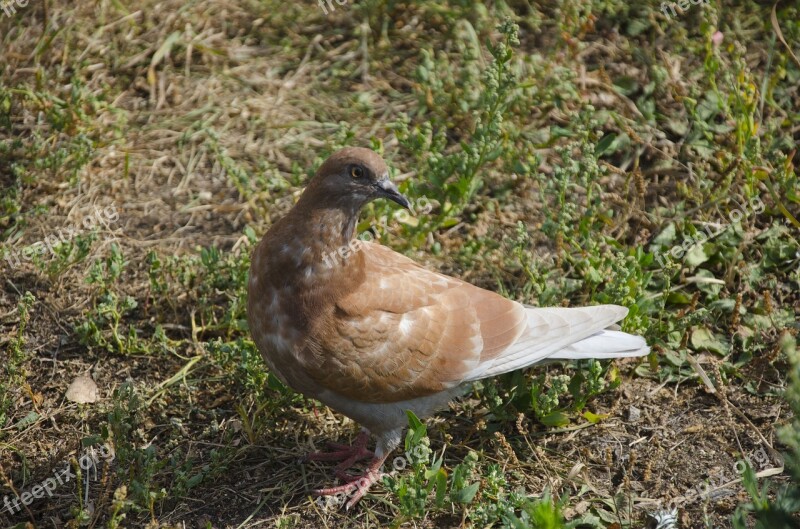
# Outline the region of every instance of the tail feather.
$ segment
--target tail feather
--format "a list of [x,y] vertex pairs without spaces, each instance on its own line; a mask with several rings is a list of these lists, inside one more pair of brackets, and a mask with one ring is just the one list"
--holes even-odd
[[620,332],[615,324],[627,315],[627,308],[614,305],[600,305],[587,307],[567,308],[526,308],[528,327],[516,342],[498,356],[477,366],[466,380],[476,380],[508,372],[545,361],[575,359],[606,359],[647,355],[650,349],[642,337]]
[[604,330],[589,337],[579,341],[556,352],[547,358],[560,360],[569,359],[584,359],[588,358],[599,359],[605,359],[642,356],[648,354],[650,350],[643,337],[614,330]]

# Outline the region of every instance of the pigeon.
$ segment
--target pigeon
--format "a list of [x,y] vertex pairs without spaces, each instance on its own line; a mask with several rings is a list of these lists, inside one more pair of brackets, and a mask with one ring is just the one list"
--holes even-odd
[[[270,371],[291,388],[351,418],[363,427],[352,445],[331,445],[333,451],[308,454],[310,460],[339,462],[334,473],[344,484],[314,491],[318,495],[347,494],[347,508],[353,507],[382,475],[380,470],[388,455],[400,444],[409,409],[420,418],[432,415],[470,387],[470,383],[547,361],[577,359],[605,359],[644,356],[650,351],[644,339],[615,329],[628,310],[615,304],[570,308],[533,308],[461,280],[432,271],[382,245],[355,238],[361,208],[375,199],[387,199],[406,209],[411,205],[389,178],[388,166],[378,154],[366,148],[348,147],[333,153],[319,168],[292,209],[272,225],[253,252],[248,281],[248,325],[254,341]],[[347,473],[359,460],[370,459],[363,473]],[[367,448],[370,436],[377,438],[374,452]]]

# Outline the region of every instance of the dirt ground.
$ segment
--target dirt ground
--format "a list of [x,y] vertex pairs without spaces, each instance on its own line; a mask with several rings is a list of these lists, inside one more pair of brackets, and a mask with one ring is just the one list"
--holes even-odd
[[[370,24],[373,16],[341,7],[328,19],[308,5],[201,1],[119,6],[114,2],[66,4],[44,1],[2,22],[4,67],[0,83],[9,102],[0,158],[0,187],[18,210],[2,209],[0,271],[0,358],[25,374],[8,374],[8,411],[0,425],[0,527],[290,527],[472,527],[467,511],[451,505],[412,520],[399,515],[392,493],[377,485],[352,513],[324,507],[309,492],[332,482],[329,465],[303,462],[302,455],[328,441],[350,441],[357,425],[328,409],[274,385],[256,392],[257,372],[232,344],[247,337],[243,316],[244,279],[254,240],[290,207],[346,120],[352,122],[357,145],[379,135],[401,182],[419,177],[414,158],[401,156],[397,142],[388,132],[390,118],[416,108],[410,33],[438,35],[449,22],[408,7],[389,30],[398,51],[381,50],[381,65],[371,63],[355,12]],[[661,346],[654,359],[614,361],[622,384],[591,399],[586,409],[607,417],[596,423],[578,419],[566,426],[547,428],[528,411],[511,420],[499,418],[473,393],[427,422],[431,446],[452,470],[471,450],[481,454],[480,469],[498,463],[506,480],[505,493],[538,496],[547,488],[566,499],[567,519],[594,514],[598,527],[648,527],[647,514],[677,506],[680,528],[725,528],[737,506],[748,499],[737,472],[746,458],[761,477],[787,484],[775,430],[791,421],[791,409],[779,395],[785,384],[786,363],[777,344],[786,329],[797,331],[798,290],[788,273],[774,277],[771,301],[795,320],[758,333],[767,351],[733,367],[732,359],[707,350],[692,350],[691,364],[672,369]],[[500,284],[521,301],[524,272],[503,266],[503,251],[495,249],[480,259],[464,257],[465,240],[514,238],[519,220],[535,230],[542,227],[544,207],[533,180],[508,181],[498,166],[486,175],[486,186],[456,224],[427,237],[424,247],[404,247],[397,226],[387,242],[432,268],[497,291]],[[613,171],[601,180],[611,204],[627,204],[628,216],[616,235],[627,245],[644,244],[664,225],[652,213],[662,202],[678,203],[682,179],[664,171],[635,204],[635,182]],[[116,445],[138,450],[108,458],[16,513],[4,511],[3,500],[41,484],[87,452],[81,441],[114,432]],[[47,266],[58,258],[15,260],[23,249],[54,234],[75,241],[93,234],[85,255],[56,272]],[[620,38],[602,17],[596,23],[597,38],[572,60],[593,64],[613,57],[608,38]],[[625,114],[632,103],[596,83],[574,81],[580,98]],[[64,397],[69,384],[80,375],[90,375],[100,389],[98,402],[77,405]],[[741,292],[749,312],[761,307],[762,293],[740,276],[724,285],[729,300]],[[522,33],[522,49],[532,54],[559,30]],[[653,140],[640,159],[654,168],[661,151],[680,148]],[[106,345],[75,330],[84,322],[100,325]],[[542,236],[531,243],[536,255],[552,250],[554,243]],[[34,296],[27,324],[18,307],[26,291]],[[734,326],[713,313],[708,320],[718,334]],[[568,112],[542,113],[530,119],[568,121]],[[114,314],[118,315],[122,352],[111,342]],[[566,368],[548,364],[527,375],[563,373]],[[663,317],[678,320],[692,311],[681,305]],[[762,215],[754,226],[751,240],[769,227]],[[547,173],[559,161],[549,155],[540,168]],[[62,29],[50,40],[43,26],[51,23]],[[149,509],[132,499],[142,494],[153,499]],[[608,62],[609,74],[634,66]],[[84,152],[80,137],[90,138],[91,154]],[[14,346],[21,343],[22,359],[12,360]],[[121,309],[126,296],[136,301],[134,308]],[[635,41],[615,45],[630,54]],[[343,98],[361,91],[363,100]],[[122,391],[133,386],[136,398]]]

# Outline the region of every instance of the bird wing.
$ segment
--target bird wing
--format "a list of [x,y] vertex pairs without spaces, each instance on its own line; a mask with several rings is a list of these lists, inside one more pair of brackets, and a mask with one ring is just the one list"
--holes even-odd
[[497,357],[520,337],[527,327],[526,309],[518,303],[460,280],[425,269],[406,257],[378,244],[364,243],[361,249],[364,255],[365,279],[357,289],[337,301],[333,312],[313,330],[311,343],[315,344],[320,364],[309,373],[317,383],[344,396],[366,402],[394,402],[425,396],[455,387],[465,380],[485,362]]
[[649,350],[641,337],[605,329],[626,316],[627,308],[613,305],[567,308],[531,308],[460,280],[425,269],[409,259],[383,246],[367,243],[360,249],[364,254],[365,280],[352,292],[338,300],[334,309],[311,334],[319,367],[308,372],[317,383],[344,396],[363,402],[397,402],[426,396],[453,388],[463,383],[512,371],[546,359],[607,358],[644,355]]

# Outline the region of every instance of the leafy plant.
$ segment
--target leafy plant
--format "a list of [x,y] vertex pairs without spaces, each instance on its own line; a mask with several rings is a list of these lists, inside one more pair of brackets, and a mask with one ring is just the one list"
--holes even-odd
[[[419,238],[432,231],[452,226],[458,222],[458,217],[476,193],[483,185],[482,170],[503,155],[510,147],[504,125],[504,117],[513,98],[517,96],[518,85],[511,64],[514,46],[519,45],[518,26],[507,19],[498,28],[503,40],[488,49],[493,59],[482,72],[478,68],[481,50],[473,43],[465,45],[463,59],[467,63],[460,68],[450,65],[445,55],[434,61],[432,51],[425,51],[417,73],[421,88],[420,102],[435,113],[439,109],[456,109],[456,115],[439,115],[437,119],[411,128],[407,117],[401,118],[394,128],[398,140],[412,155],[430,183],[415,187],[411,196],[426,196],[440,205],[436,213],[422,218],[414,232]],[[448,150],[451,128],[469,128],[457,131],[459,135],[467,135],[469,139],[459,142],[456,150]]]
[[153,517],[155,503],[166,496],[167,491],[156,484],[156,475],[163,464],[156,455],[156,445],[151,444],[145,447],[139,447],[137,441],[139,437],[145,409],[144,403],[137,389],[131,383],[126,383],[114,391],[112,398],[113,407],[107,418],[107,428],[103,436],[112,442],[115,451],[116,463],[120,477],[126,485],[125,491],[119,490],[115,495],[118,506],[117,515],[129,506],[140,510],[143,509]]
[[17,313],[19,321],[15,335],[12,339],[10,344],[2,355],[5,357],[0,370],[4,375],[0,378],[0,437],[3,437],[3,428],[10,419],[8,414],[13,404],[13,398],[21,389],[25,381],[26,375],[23,365],[26,358],[25,349],[25,334],[30,318],[30,310],[36,300],[30,292],[26,292],[20,299],[17,305]]
[[763,483],[760,489],[754,471],[748,461],[742,477],[744,486],[751,500],[739,506],[733,518],[733,524],[736,529],[745,529],[752,527],[748,521],[753,519],[755,529],[800,529],[800,455],[800,353],[794,336],[787,332],[781,338],[781,347],[789,360],[791,367],[785,396],[794,414],[792,421],[779,430],[779,439],[786,447],[785,462],[791,481],[779,488],[768,482]]
[[508,516],[509,520],[509,526],[514,529],[570,529],[578,526],[578,522],[570,523],[565,522],[561,511],[562,505],[560,501],[554,501],[549,490],[546,490],[540,499],[533,500],[529,500],[524,503],[522,509],[522,513],[518,516],[511,514]]
[[396,476],[389,475],[385,478],[385,484],[396,496],[400,513],[407,518],[414,518],[421,517],[426,513],[430,494],[434,492],[436,505],[441,506],[446,498],[447,486],[447,475],[442,467],[443,459],[443,454],[436,456],[430,448],[430,442],[426,434],[428,429],[412,412],[408,410],[409,425],[404,444],[405,452],[403,461],[409,465],[409,470]]
[[560,504],[552,501],[548,491],[540,499],[532,500],[514,492],[508,493],[503,471],[499,465],[492,464],[480,469],[480,456],[471,450],[449,475],[443,466],[444,452],[437,455],[431,450],[426,427],[412,412],[408,411],[409,423],[404,445],[404,453],[394,459],[407,462],[409,468],[402,467],[385,478],[386,486],[393,492],[399,503],[398,508],[403,517],[411,519],[420,518],[432,510],[446,507],[449,499],[450,508],[463,509],[466,517],[479,527],[487,527],[498,523],[507,528],[533,527],[544,529],[567,529],[575,526],[565,524],[560,509]]
[[88,255],[94,242],[97,238],[96,232],[88,234],[78,234],[68,240],[62,241],[54,245],[52,258],[47,258],[39,253],[34,254],[34,263],[38,268],[46,273],[51,281],[54,281],[72,266],[83,261]]
[[127,333],[123,334],[120,328],[123,318],[134,310],[138,304],[134,298],[127,295],[121,296],[113,289],[127,264],[117,243],[112,243],[110,255],[103,260],[94,261],[86,282],[99,286],[99,293],[90,312],[86,315],[86,319],[75,326],[75,330],[83,343],[97,346],[123,354],[137,351],[145,350],[145,346],[140,344],[136,329],[132,326],[128,326]]

